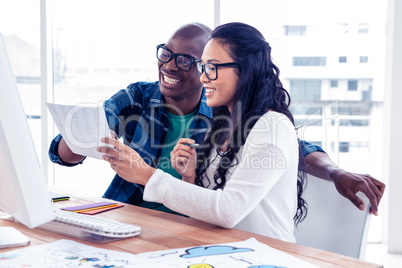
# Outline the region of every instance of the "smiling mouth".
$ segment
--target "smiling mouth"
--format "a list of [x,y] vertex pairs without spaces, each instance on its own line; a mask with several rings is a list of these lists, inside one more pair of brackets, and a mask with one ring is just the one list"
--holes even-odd
[[181,80],[179,80],[167,77],[166,75],[163,75],[163,79],[166,83],[171,84],[177,84],[181,82]]
[[216,89],[214,88],[205,88],[206,93],[212,93],[216,91]]

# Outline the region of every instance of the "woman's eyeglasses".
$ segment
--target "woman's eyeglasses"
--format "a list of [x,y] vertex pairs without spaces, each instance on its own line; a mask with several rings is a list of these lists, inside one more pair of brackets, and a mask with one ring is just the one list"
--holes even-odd
[[165,48],[165,44],[159,44],[161,45],[157,45],[157,53],[156,53],[158,60],[164,63],[166,63],[170,61],[174,58],[175,58],[175,63],[177,67],[181,70],[186,71],[186,72],[190,70],[192,66],[196,61],[196,59],[188,55],[182,54],[177,54],[172,51],[166,47]]
[[218,77],[218,68],[221,67],[226,67],[239,68],[240,66],[239,64],[234,62],[218,64],[219,63],[207,63],[203,64],[202,65],[201,60],[197,60],[197,69],[200,75],[205,72],[206,75],[208,79],[212,81],[217,79]]

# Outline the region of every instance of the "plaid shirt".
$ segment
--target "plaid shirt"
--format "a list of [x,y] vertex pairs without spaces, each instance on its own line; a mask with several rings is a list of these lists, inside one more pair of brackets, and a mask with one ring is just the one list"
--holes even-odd
[[[168,118],[166,113],[167,109],[162,95],[159,89],[159,82],[147,83],[149,82],[138,82],[129,85],[126,89],[119,91],[108,100],[104,102],[104,106],[110,129],[114,131],[119,137],[123,136],[124,143],[137,151],[144,160],[153,167],[158,167],[159,160],[168,128]],[[103,197],[126,203],[137,205],[143,201],[143,186],[126,181],[116,174]],[[202,98],[194,119],[190,126],[190,137],[200,144],[203,142],[208,127],[212,119],[212,111],[206,104],[206,97],[202,93]],[[60,133],[52,142],[49,151],[49,157],[52,162],[67,166],[72,166],[77,164],[69,164],[62,161],[58,154],[58,144],[61,138]],[[323,151],[320,147],[300,140],[303,155],[305,156],[314,151]]]
[[[110,127],[119,137],[123,136],[124,143],[132,148],[150,165],[154,167],[158,167],[163,145],[168,129],[168,121],[166,104],[162,95],[159,89],[159,82],[139,82],[131,84],[125,89],[118,92],[108,100],[104,102],[105,113]],[[103,197],[118,201],[138,205],[142,200],[144,188],[143,186],[126,181],[116,174]],[[205,94],[202,94],[201,102],[190,126],[190,138],[195,140],[199,144],[203,142],[208,127],[212,119],[212,111],[206,104],[206,99]],[[77,164],[69,164],[62,161],[58,154],[58,144],[62,135],[58,135],[52,142],[49,151],[49,157],[52,162],[67,166],[72,166]]]
[[309,154],[315,152],[321,152],[326,153],[322,148],[318,146],[307,142],[303,140],[299,140],[299,145],[301,149],[301,151],[303,155],[303,157],[305,157]]

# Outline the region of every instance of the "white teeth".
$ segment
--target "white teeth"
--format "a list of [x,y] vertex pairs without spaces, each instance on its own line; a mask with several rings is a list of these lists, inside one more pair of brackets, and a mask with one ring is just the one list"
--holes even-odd
[[163,76],[165,82],[167,82],[169,84],[176,84],[180,82],[180,80],[175,79],[167,77],[168,76]]
[[216,91],[216,89],[208,88],[206,88],[206,92],[208,93],[212,93]]

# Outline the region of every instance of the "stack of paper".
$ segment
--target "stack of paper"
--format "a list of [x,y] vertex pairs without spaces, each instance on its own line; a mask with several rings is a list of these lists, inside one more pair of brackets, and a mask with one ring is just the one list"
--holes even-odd
[[80,213],[83,214],[93,215],[99,213],[124,206],[123,204],[119,204],[114,202],[97,202],[99,203],[95,203],[89,204],[76,206],[61,208],[63,210]]

